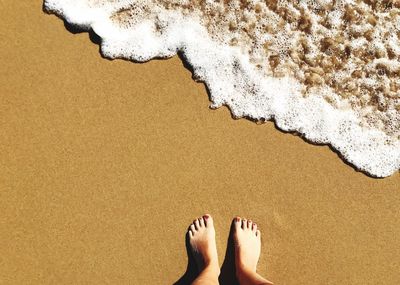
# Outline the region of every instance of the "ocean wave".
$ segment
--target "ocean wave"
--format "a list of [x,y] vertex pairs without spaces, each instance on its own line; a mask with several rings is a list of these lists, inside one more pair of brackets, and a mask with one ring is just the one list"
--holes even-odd
[[400,169],[400,10],[395,1],[305,0],[301,1],[275,0],[271,1],[231,0],[222,1],[148,0],[47,0],[43,3],[48,11],[57,14],[71,24],[93,31],[101,37],[101,50],[103,55],[110,58],[122,58],[137,61],[147,61],[153,58],[170,57],[180,52],[192,67],[195,78],[206,83],[210,92],[212,107],[228,106],[235,117],[244,117],[259,121],[274,120],[281,130],[300,133],[306,140],[319,144],[329,144],[340,153],[341,157],[360,170],[372,176],[387,177]]

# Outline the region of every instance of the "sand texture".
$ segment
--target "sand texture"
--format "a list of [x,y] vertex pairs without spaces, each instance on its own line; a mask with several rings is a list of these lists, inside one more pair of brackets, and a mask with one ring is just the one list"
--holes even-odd
[[263,233],[263,250],[258,270],[275,283],[288,285],[303,284],[400,284],[400,173],[385,179],[373,179],[347,165],[328,147],[308,144],[298,137],[277,131],[272,123],[258,125],[246,120],[234,120],[227,109],[210,110],[205,86],[191,80],[191,74],[177,57],[140,64],[119,60],[111,61],[100,57],[96,37],[68,31],[61,20],[42,11],[42,1],[1,1],[0,37],[0,284],[173,284],[185,273],[187,262],[184,235],[188,224],[197,216],[207,212],[214,215],[220,259],[224,260],[230,221],[235,214],[256,220]]

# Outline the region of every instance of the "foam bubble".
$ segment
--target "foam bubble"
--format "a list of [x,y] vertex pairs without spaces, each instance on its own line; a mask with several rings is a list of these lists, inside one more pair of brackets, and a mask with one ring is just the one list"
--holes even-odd
[[336,1],[316,0],[291,1],[287,0],[261,1],[256,0],[204,1],[174,0],[45,0],[45,7],[75,25],[91,29],[102,38],[101,49],[104,56],[112,58],[123,58],[140,61],[146,61],[156,57],[171,57],[180,50],[193,69],[196,77],[206,83],[210,91],[212,107],[217,108],[226,104],[235,117],[247,117],[257,120],[275,120],[278,127],[286,131],[298,132],[310,141],[321,144],[329,144],[339,152],[343,158],[361,170],[378,177],[388,176],[400,169],[400,44],[400,12],[395,1],[360,1],[340,0]]

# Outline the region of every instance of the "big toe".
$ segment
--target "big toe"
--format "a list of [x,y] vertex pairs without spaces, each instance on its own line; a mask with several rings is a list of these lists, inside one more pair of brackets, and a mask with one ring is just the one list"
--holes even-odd
[[236,217],[235,217],[233,221],[234,225],[234,228],[236,232],[242,229],[242,218],[238,216]]
[[206,215],[202,215],[204,216],[202,217],[204,221],[206,227],[209,228],[214,227],[214,224],[212,216],[208,214],[204,214]]

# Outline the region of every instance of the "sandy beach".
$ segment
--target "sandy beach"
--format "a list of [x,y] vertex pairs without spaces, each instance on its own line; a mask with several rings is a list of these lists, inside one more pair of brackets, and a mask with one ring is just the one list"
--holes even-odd
[[231,219],[237,214],[257,221],[262,233],[262,254],[258,271],[277,284],[361,284],[400,284],[400,173],[384,179],[371,178],[347,165],[327,146],[313,146],[296,136],[278,131],[271,122],[259,125],[244,119],[234,120],[226,107],[211,111],[205,86],[192,80],[190,72],[177,56],[167,60],[154,60],[144,64],[101,58],[96,40],[87,33],[73,33],[67,30],[61,19],[43,12],[42,1],[0,1],[2,12],[0,23],[0,211],[0,284],[174,284],[185,273],[187,262],[184,235],[193,218],[205,213],[211,213],[215,220],[220,262],[224,260]]

